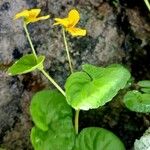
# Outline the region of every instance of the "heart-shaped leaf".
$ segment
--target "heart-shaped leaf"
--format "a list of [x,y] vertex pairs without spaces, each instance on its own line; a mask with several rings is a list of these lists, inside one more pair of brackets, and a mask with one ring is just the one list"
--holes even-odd
[[25,55],[22,57],[11,66],[8,70],[8,74],[10,75],[14,75],[23,74],[33,71],[38,68],[40,69],[43,68],[43,62],[45,58],[45,56],[38,56],[37,61],[34,55],[32,54],[28,54],[26,55]]
[[39,92],[38,92],[33,96],[30,107],[30,112],[33,120],[37,127],[44,131],[48,130],[49,126],[52,122],[56,122],[61,119],[67,117],[72,118],[72,111],[71,107],[67,104],[64,96],[56,91],[48,90],[43,90]]
[[66,93],[66,97],[68,104],[72,106],[73,108],[78,109],[86,110],[94,108],[98,108],[99,106],[103,106],[106,102],[110,101],[117,93],[120,89],[124,88],[126,84],[130,77],[130,75],[129,71],[122,66],[120,65],[112,65],[108,67],[105,68],[101,67],[95,67],[95,66],[87,64],[83,66],[83,71],[74,73],[68,78],[66,83],[65,85]]
[[74,146],[75,134],[72,122],[72,111],[71,107],[67,104],[64,96],[56,91],[44,90],[35,94],[35,95],[32,99],[30,109],[31,115],[36,127],[33,128],[31,132],[31,141],[35,150],[54,150],[52,149],[59,150],[72,150],[73,146]]
[[133,111],[137,112],[141,112],[145,113],[150,112],[150,94],[143,94],[138,91],[134,91],[136,90],[132,91],[127,92],[127,93],[124,97],[124,102],[127,108]]
[[75,147],[73,150],[125,150],[125,148],[123,144],[118,137],[111,132],[105,129],[101,128],[91,127],[92,128],[87,128],[83,129],[79,135],[78,136],[76,140]]
[[68,117],[69,118],[65,118],[58,121],[50,124],[49,127],[50,128],[46,131],[44,131],[36,127],[32,128],[31,135],[31,141],[33,146],[35,150],[68,150],[72,150],[73,146],[74,146],[75,136],[72,123],[72,120]]

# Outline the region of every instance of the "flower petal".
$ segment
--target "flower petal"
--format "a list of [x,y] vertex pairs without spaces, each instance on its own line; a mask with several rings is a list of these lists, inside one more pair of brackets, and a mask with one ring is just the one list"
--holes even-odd
[[58,18],[53,19],[57,22],[53,24],[56,25],[62,25],[66,27],[68,27],[69,23],[68,18],[66,18],[62,19]]
[[29,10],[29,17],[31,18],[35,18],[40,14],[41,10],[42,9],[33,9]]
[[27,10],[25,10],[21,12],[16,14],[14,18],[15,19],[21,18],[22,17],[26,18],[29,17],[29,11]]
[[31,18],[25,19],[26,24],[27,24],[39,21],[40,20],[44,20],[49,18],[51,16],[49,15],[45,16],[44,16],[36,18]]
[[39,20],[45,20],[49,18],[51,16],[49,15],[45,15],[47,16],[43,16],[36,18]]
[[76,10],[74,9],[70,11],[68,16],[69,26],[67,27],[73,27],[79,22],[80,18],[79,12]]
[[21,12],[16,14],[14,19],[19,19],[17,18],[23,17],[24,18],[24,22],[27,24],[41,20],[44,20],[49,18],[50,16],[49,15],[45,16],[37,17],[41,11],[41,9],[33,9],[29,10],[25,10]]
[[86,34],[86,30],[78,28],[66,28],[67,31],[73,36],[85,36]]

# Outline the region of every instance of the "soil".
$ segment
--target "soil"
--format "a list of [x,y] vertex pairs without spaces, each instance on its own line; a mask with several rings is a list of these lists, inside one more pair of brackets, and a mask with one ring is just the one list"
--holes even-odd
[[[0,55],[0,89],[1,93],[0,106],[0,147],[5,148],[8,150],[33,150],[30,140],[30,131],[33,125],[29,111],[30,101],[33,94],[42,89],[51,87],[54,88],[41,74],[36,72],[16,77],[8,77],[5,73],[8,67],[12,64],[14,60],[20,58],[25,53],[29,53],[30,49],[20,23],[13,24],[10,17],[7,22],[5,19],[8,14],[11,15],[17,12],[17,9],[39,7],[43,9],[45,14],[50,13],[52,18],[59,16],[65,16],[69,9],[76,7],[81,11],[82,16],[80,25],[86,27],[89,32],[88,36],[85,38],[72,38],[71,36],[67,36],[74,66],[76,70],[80,69],[82,64],[89,63],[101,66],[105,66],[112,63],[121,63],[127,67],[131,72],[134,83],[143,79],[150,79],[150,21],[150,14],[143,1],[139,0],[82,0],[70,1],[43,0],[42,2],[39,0],[15,0],[15,4],[9,0],[7,2],[2,0],[0,3],[0,20],[3,20],[0,24],[1,29],[0,42]],[[80,111],[80,130],[86,127],[96,126],[108,129],[117,135],[124,143],[127,150],[132,150],[135,140],[140,138],[144,132],[150,125],[150,114],[145,114],[132,112],[127,109],[122,102],[124,94],[131,88],[135,88],[134,87],[128,87],[124,90],[120,91],[118,95],[110,102],[103,107],[95,110],[85,111]],[[61,34],[55,34],[60,32],[60,29],[51,27],[51,31],[49,31],[49,24],[52,25],[52,22],[47,22],[44,24],[41,23],[29,26],[29,30],[33,38],[34,45],[38,53],[47,55],[45,66],[54,79],[63,87],[65,80],[69,74],[65,73],[69,70],[65,53],[63,51],[63,42],[61,45]],[[15,34],[14,38],[10,38]]]

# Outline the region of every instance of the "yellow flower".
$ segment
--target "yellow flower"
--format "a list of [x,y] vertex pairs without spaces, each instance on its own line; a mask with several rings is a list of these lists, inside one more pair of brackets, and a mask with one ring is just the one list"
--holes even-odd
[[86,30],[79,28],[77,28],[75,27],[78,22],[79,22],[80,18],[79,12],[76,10],[74,9],[70,11],[67,18],[62,19],[60,18],[55,18],[56,23],[53,24],[56,25],[60,25],[64,26],[67,31],[73,36],[85,36],[86,34]]
[[14,19],[23,18],[24,18],[25,23],[27,24],[39,21],[40,20],[44,20],[49,18],[50,16],[49,15],[40,17],[38,17],[39,13],[40,15],[41,9],[32,9],[30,10],[25,10],[21,12],[16,14]]

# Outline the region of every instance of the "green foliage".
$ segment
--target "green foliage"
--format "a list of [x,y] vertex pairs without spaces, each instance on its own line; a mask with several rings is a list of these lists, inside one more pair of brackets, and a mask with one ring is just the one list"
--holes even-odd
[[72,118],[72,112],[71,107],[67,104],[64,96],[59,93],[55,91],[47,90],[43,90],[43,91],[36,93],[33,97],[31,102],[30,111],[32,118],[37,127],[45,131],[48,130],[48,125],[52,123],[50,122],[55,122],[63,118],[65,117],[63,116],[67,116],[71,118]]
[[56,91],[44,90],[35,94],[35,95],[32,100],[30,110],[32,118],[36,126],[35,128],[34,126],[31,132],[31,141],[33,145],[35,150],[54,150],[52,149],[59,150],[72,150],[72,149],[74,145],[75,134],[72,122],[72,111],[70,106],[66,104],[65,97]]
[[33,127],[31,133],[31,141],[35,150],[54,150],[52,149],[59,150],[72,150],[72,149],[74,145],[74,140],[75,136],[74,132],[71,118],[66,118],[64,119],[58,120],[58,122],[55,122],[49,125],[49,129],[47,131],[43,131],[36,127]]
[[149,11],[150,11],[150,4],[149,0],[144,0],[145,3]]
[[72,106],[73,108],[78,109],[86,110],[96,108],[103,105],[111,100],[117,93],[120,89],[124,88],[126,84],[130,77],[130,74],[127,69],[120,65],[111,65],[105,68],[101,67],[96,67],[92,65],[87,64],[83,66],[83,71],[78,72],[71,74],[69,78],[67,80],[65,85],[66,93],[66,97],[68,104]]
[[118,7],[119,3],[119,0],[112,0],[112,4],[116,7]]
[[125,150],[125,148],[123,144],[117,136],[116,136],[111,132],[105,129],[101,128],[91,127],[92,128],[87,128],[83,129],[79,135],[78,136],[76,140],[75,148],[72,150]]
[[45,56],[39,56],[37,59],[37,61],[34,55],[32,54],[28,54],[22,57],[11,66],[8,70],[8,74],[11,75],[16,75],[23,74],[33,71],[38,68],[39,69],[43,68],[43,62],[45,58]]
[[150,94],[150,88],[141,88],[140,90],[145,93],[146,93]]
[[[32,99],[30,110],[32,118],[36,126],[32,128],[31,135],[31,141],[33,145],[35,150],[53,150],[55,147],[55,150],[88,150],[90,147],[90,150],[104,150],[102,149],[109,150],[118,150],[124,150],[124,147],[121,141],[112,133],[111,132],[101,128],[87,128],[81,131],[81,133],[76,137],[75,138],[75,133],[73,128],[72,119],[72,111],[70,106],[66,103],[65,98],[65,97],[56,91],[44,90],[35,94],[35,95]],[[117,149],[116,147],[117,144]]]
[[127,92],[125,96],[124,97],[124,102],[126,107],[132,111],[144,113],[150,112],[150,80],[141,80],[143,81],[139,81],[137,84],[140,88],[139,87],[139,91],[135,90]]
[[[78,114],[80,109],[86,110],[90,109],[97,108],[104,105],[111,100],[117,93],[120,89],[124,88],[126,84],[130,77],[130,74],[127,69],[120,65],[111,65],[105,68],[103,67],[96,67],[92,65],[87,64],[82,66],[82,71],[71,74],[67,81],[65,85],[66,93],[63,90],[51,77],[44,69],[43,63],[46,56],[37,56],[29,34],[26,26],[26,22],[24,22],[24,28],[33,53],[24,56],[14,63],[8,70],[8,75],[16,75],[23,74],[39,69],[48,79],[62,94],[58,93],[57,91],[45,90],[39,92],[34,95],[30,107],[30,111],[35,127],[32,128],[31,133],[31,141],[33,146],[35,150],[125,150],[124,146],[120,140],[111,132],[101,128],[87,128],[82,131],[79,135],[75,136],[75,133],[72,121],[72,109],[69,105],[76,109],[75,122],[75,128],[77,134],[78,132]],[[63,31],[63,36],[68,59],[71,72],[73,72],[71,62],[64,30]],[[74,19],[78,22],[78,12],[75,10],[73,10]],[[113,0],[114,5],[117,6],[120,2],[117,0]],[[37,9],[32,12],[35,16],[40,9]],[[143,90],[149,92],[147,87],[143,86]],[[26,10],[25,12],[30,16],[30,11]],[[69,13],[69,17],[72,16],[72,13]],[[22,13],[18,15],[22,17]],[[142,102],[145,104],[147,101]]]
[[150,80],[141,80],[143,81],[139,81],[138,84],[140,87],[149,88],[150,88]]
[[142,92],[150,94],[150,80],[143,80],[141,81],[140,81],[137,83],[140,87],[140,91],[142,91]]
[[144,93],[144,94],[138,91],[134,91],[136,90],[132,91],[127,92],[127,93],[124,97],[124,102],[126,107],[131,110],[136,112],[140,112],[145,113],[150,112],[150,94]]

